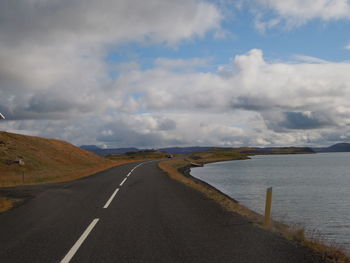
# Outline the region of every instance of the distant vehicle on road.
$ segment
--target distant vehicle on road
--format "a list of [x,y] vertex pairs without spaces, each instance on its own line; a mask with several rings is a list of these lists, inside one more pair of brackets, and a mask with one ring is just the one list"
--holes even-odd
[[173,156],[174,155],[170,154],[166,157],[169,158],[173,158]]

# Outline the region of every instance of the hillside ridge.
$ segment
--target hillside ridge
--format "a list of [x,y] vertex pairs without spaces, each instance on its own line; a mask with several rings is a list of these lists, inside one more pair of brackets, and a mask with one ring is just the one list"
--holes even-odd
[[11,186],[25,184],[34,184],[44,182],[53,182],[69,180],[88,175],[115,165],[115,163],[92,153],[75,146],[67,142],[58,140],[18,134],[0,131],[0,186]]

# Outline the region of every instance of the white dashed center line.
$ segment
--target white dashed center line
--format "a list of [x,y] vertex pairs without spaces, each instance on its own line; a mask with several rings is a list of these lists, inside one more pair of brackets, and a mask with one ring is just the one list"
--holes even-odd
[[60,263],[69,263],[82,244],[88,236],[95,226],[99,220],[98,218],[93,220],[84,232],[76,242],[70,250],[66,255],[61,261]]
[[[99,220],[99,218],[95,218],[90,224],[84,232],[69,251],[66,255],[60,262],[61,263],[69,263],[76,253],[85,240],[93,229]],[[113,193],[106,203],[103,208],[108,208],[111,203],[116,195],[120,189],[121,188],[117,188]],[[140,163],[131,170],[123,180],[120,184],[120,186],[122,186],[133,171],[143,164],[144,163]]]
[[122,182],[121,181],[120,186],[122,186],[125,182],[127,179],[127,178],[128,177],[124,178]]
[[113,193],[109,199],[106,203],[103,208],[108,208],[108,207],[114,198],[117,193],[118,193],[119,189],[118,187]]
[[[117,188],[113,193],[106,203],[103,207],[104,209],[108,208],[111,203],[116,195],[120,189],[121,188]],[[120,184],[119,186],[121,187],[132,173],[135,169],[136,169],[141,165],[144,163],[141,163],[139,164],[132,169],[126,176]]]

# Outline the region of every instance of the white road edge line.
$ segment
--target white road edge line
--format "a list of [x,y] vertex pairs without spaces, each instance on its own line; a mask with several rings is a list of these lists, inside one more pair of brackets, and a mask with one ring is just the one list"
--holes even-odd
[[120,186],[122,186],[125,182],[127,179],[127,177],[123,178],[125,179],[120,183]]
[[76,242],[70,250],[66,255],[60,262],[61,263],[69,263],[82,244],[88,236],[95,226],[99,220],[98,218],[97,218],[93,220],[84,232]]
[[118,193],[119,189],[118,187],[113,193],[109,199],[106,203],[103,208],[108,208],[108,207],[114,198],[117,193]]
[[131,174],[131,173],[130,171],[127,175],[128,178]]

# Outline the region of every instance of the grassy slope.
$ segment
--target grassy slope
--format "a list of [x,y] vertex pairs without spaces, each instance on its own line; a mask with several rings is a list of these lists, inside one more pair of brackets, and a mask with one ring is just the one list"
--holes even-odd
[[9,198],[0,197],[0,212],[1,212],[11,209],[13,206],[13,202],[14,204],[13,200],[7,199]]
[[[4,132],[0,132],[0,186],[14,186],[22,184],[22,174],[24,173],[25,184],[33,184],[47,182],[56,182],[74,179],[89,175],[99,171],[116,165],[117,163],[95,155],[66,142],[57,140],[16,134]],[[21,166],[14,161],[19,158],[23,159],[25,165]]]
[[[0,132],[0,187],[8,187],[13,186],[67,181],[76,179],[87,176],[117,165],[138,161],[166,158],[168,154],[160,152],[137,152],[125,155],[109,156],[109,158],[100,157],[64,141],[16,134],[4,132]],[[19,200],[10,199],[0,196],[0,213],[13,207],[14,203]],[[24,162],[23,167],[15,161],[21,158]],[[24,175],[24,183],[21,176]]]
[[[206,163],[222,161],[248,159],[247,155],[239,153],[243,148],[239,149],[234,149],[230,150],[226,149],[215,149],[190,155],[188,158],[165,161],[159,163],[159,167],[164,171],[172,178],[180,182],[205,194],[209,198],[217,202],[222,206],[229,211],[240,214],[259,226],[261,226],[263,222],[263,216],[256,213],[212,187],[192,177],[184,175],[183,170],[191,166],[191,163]],[[316,251],[326,259],[332,262],[343,262],[350,263],[350,256],[343,252],[341,248],[334,246],[325,245],[322,240],[305,238],[304,229],[292,227],[275,221],[273,221],[272,231],[279,233],[288,239],[294,240],[311,249]]]

